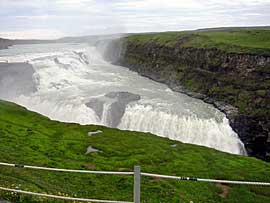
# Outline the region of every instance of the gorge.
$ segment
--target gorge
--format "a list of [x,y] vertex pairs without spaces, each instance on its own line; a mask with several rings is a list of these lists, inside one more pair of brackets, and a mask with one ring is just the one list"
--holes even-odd
[[[108,60],[112,61],[116,64],[123,65],[140,74],[156,81],[166,84],[174,91],[184,93],[188,95],[202,100],[213,105],[220,110],[225,113],[230,122],[231,127],[236,131],[245,145],[248,154],[265,160],[269,160],[270,152],[270,95],[269,91],[270,87],[270,55],[269,48],[264,47],[269,39],[269,31],[248,31],[232,30],[234,31],[216,32],[188,32],[176,33],[172,32],[157,34],[141,34],[130,36],[112,43],[106,56]],[[111,50],[116,50],[112,55]],[[248,40],[254,43],[250,45]],[[254,45],[256,39],[258,43]]]

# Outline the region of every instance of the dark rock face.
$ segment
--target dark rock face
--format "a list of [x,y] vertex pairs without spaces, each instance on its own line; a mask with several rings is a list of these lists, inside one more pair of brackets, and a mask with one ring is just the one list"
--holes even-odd
[[103,111],[104,101],[97,99],[91,99],[87,104],[86,102],[86,106],[94,110],[97,116],[101,119],[102,117]]
[[248,154],[249,154],[258,158],[269,161],[270,153],[270,133],[269,129],[270,124],[269,115],[264,117],[260,117],[243,115],[238,115],[231,119],[230,123],[233,129],[240,135],[241,135],[241,139],[245,145]]
[[109,98],[116,99],[120,103],[127,104],[133,101],[141,100],[140,99],[140,95],[132,94],[134,93],[124,92],[111,92],[105,95],[105,96]]
[[110,104],[109,109],[107,109],[106,118],[105,117],[106,123],[107,125],[111,127],[117,127],[120,123],[123,115],[124,115],[127,105],[132,102],[140,100],[140,95],[138,95],[128,92],[109,92],[103,97],[91,99],[87,104],[86,102],[86,106],[94,110],[97,115],[102,120],[104,109],[105,102]]
[[12,46],[12,42],[9,40],[0,38],[0,49],[6,49],[10,46]]
[[110,117],[110,121],[109,125],[112,127],[117,127],[119,124],[123,115],[124,115],[127,104],[128,104],[131,102],[140,100],[140,96],[138,95],[127,92],[111,92],[107,94],[104,96],[113,99],[115,99],[115,101],[111,104],[110,109],[110,113],[109,111]]
[[[226,53],[216,49],[212,49],[175,47],[169,47],[152,43],[138,44],[126,40],[124,49],[119,49],[119,42],[116,41],[109,46],[109,53],[112,50],[122,50],[121,53],[115,53],[114,56],[120,56],[115,64],[125,66],[134,71],[153,80],[167,84],[171,89],[205,101],[206,102],[212,104],[226,114],[230,122],[231,127],[236,131],[243,142],[249,155],[262,159],[270,161],[270,56],[264,55],[239,54],[233,53]],[[115,58],[107,58],[112,61],[116,61]]]

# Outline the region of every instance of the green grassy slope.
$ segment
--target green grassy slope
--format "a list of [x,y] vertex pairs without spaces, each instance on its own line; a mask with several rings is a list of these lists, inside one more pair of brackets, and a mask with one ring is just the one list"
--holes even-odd
[[[152,135],[153,134],[117,130],[99,126],[83,126],[76,124],[70,124],[52,121],[45,117],[14,104],[0,100],[0,161],[4,162],[51,167],[98,170],[132,171],[134,165],[141,165],[143,172],[206,178],[240,180],[265,181],[270,182],[270,164],[253,158],[232,155],[207,148],[174,141]],[[118,200],[127,200],[132,201],[133,177],[100,175],[94,175],[48,172],[25,169],[17,169],[0,166],[0,185],[12,188],[16,188],[38,192],[79,197]],[[183,182],[148,178],[142,177],[142,202],[191,202],[236,202],[255,203],[270,202],[270,188],[257,186],[240,186],[236,185],[227,187],[228,194],[215,184],[192,182]],[[0,198],[10,200],[14,202],[60,202],[53,200],[49,200],[23,195],[0,192]],[[101,151],[85,155],[86,147],[91,146]],[[103,133],[87,137],[87,132],[101,129]],[[177,143],[176,147],[171,146]]]
[[128,41],[140,44],[148,43],[151,41],[157,44],[173,47],[179,46],[184,47],[207,48],[214,48],[219,49],[226,52],[233,53],[244,53],[257,54],[270,55],[270,30],[240,30],[237,29],[229,31],[222,31],[200,32],[191,31],[189,32],[169,32],[149,34],[140,34],[129,36]]

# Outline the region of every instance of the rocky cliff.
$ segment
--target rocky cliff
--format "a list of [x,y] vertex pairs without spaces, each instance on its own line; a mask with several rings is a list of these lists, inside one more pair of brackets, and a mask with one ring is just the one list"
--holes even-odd
[[167,43],[159,43],[153,39],[147,40],[143,42],[135,40],[132,36],[113,42],[110,46],[108,50],[107,56],[110,60],[118,58],[113,62],[124,66],[156,81],[167,84],[171,89],[188,94],[212,104],[225,113],[229,119],[231,127],[236,131],[243,142],[249,155],[266,160],[270,161],[270,55],[263,51],[259,53],[239,53],[227,52],[221,49],[213,47],[208,48],[191,46],[184,46],[189,37],[181,37],[175,44]]
[[12,43],[11,41],[6,39],[0,38],[0,49],[6,49],[13,44]]

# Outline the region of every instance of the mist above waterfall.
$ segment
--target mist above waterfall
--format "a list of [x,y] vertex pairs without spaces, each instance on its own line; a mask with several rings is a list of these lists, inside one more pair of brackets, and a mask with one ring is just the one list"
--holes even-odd
[[19,62],[28,62],[23,65],[16,67],[16,74],[11,64],[0,66],[1,75],[0,80],[1,87],[0,92],[0,97],[15,102],[56,120],[84,124],[97,124],[124,129],[155,133],[157,135],[184,142],[207,146],[223,151],[238,154],[244,154],[244,148],[236,133],[231,129],[225,115],[210,105],[182,94],[171,91],[168,87],[145,78],[123,67],[113,65],[103,60],[102,53],[107,45],[99,43],[99,47],[84,43],[60,43],[58,44],[24,45],[18,45],[6,50],[0,50],[0,61]]

